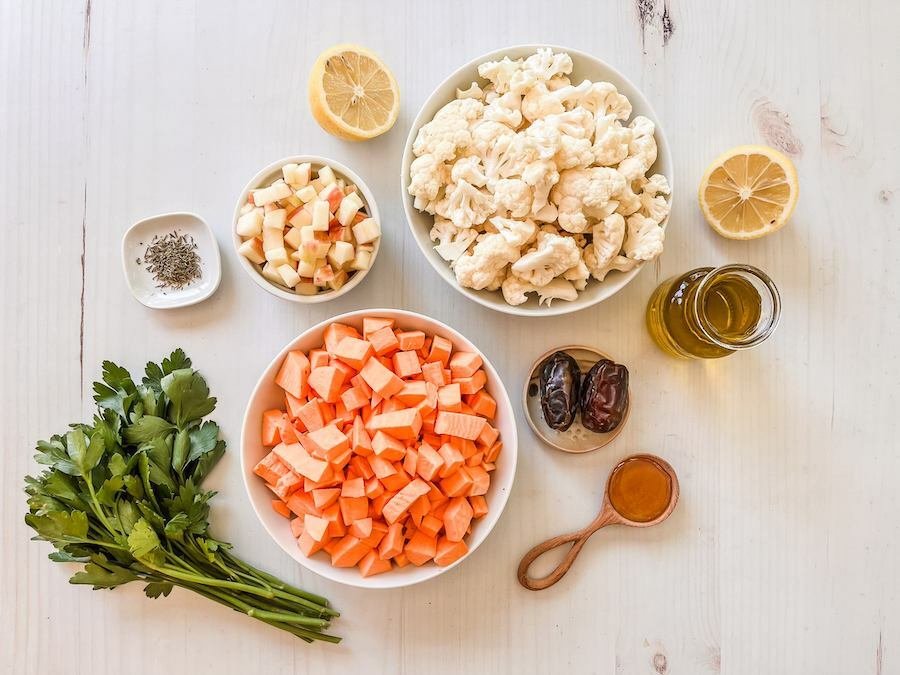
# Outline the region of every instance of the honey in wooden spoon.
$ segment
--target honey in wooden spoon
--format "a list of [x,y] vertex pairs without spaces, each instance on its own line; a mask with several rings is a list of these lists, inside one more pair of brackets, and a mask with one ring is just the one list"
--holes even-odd
[[[664,521],[674,509],[679,495],[678,480],[672,467],[661,458],[646,454],[639,454],[626,458],[615,467],[609,476],[600,512],[592,523],[583,529],[569,534],[557,536],[533,547],[521,560],[516,574],[521,585],[530,590],[542,590],[554,584],[565,575],[580,551],[592,534],[603,527],[616,524],[640,528],[651,527]],[[548,551],[566,544],[573,544],[561,563],[551,572],[544,577],[536,578],[529,576],[528,569],[535,560]]]

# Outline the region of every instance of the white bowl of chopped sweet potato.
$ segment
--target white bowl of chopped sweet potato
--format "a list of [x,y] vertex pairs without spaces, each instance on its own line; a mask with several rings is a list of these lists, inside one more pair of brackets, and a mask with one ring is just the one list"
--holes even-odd
[[514,411],[498,374],[485,355],[459,332],[427,316],[402,310],[380,309],[345,313],[310,328],[285,347],[265,370],[250,398],[243,423],[241,452],[242,472],[250,500],[264,528],[283,550],[305,567],[333,581],[366,588],[399,588],[432,578],[460,564],[486,539],[501,515],[513,483],[518,452]]

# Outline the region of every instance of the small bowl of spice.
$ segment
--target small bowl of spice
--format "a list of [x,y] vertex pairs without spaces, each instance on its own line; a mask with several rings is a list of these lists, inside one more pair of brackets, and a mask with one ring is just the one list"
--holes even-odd
[[138,221],[124,235],[122,245],[123,267],[128,286],[135,298],[147,307],[158,309],[182,307],[198,303],[211,296],[218,287],[221,277],[221,260],[215,238],[209,225],[198,215],[186,212],[177,212],[158,215]]

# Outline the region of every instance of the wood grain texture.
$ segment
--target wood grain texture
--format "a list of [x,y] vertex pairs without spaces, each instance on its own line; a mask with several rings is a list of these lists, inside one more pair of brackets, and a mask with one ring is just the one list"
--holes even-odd
[[[651,0],[611,2],[351,2],[154,2],[0,0],[0,221],[6,254],[0,267],[0,393],[4,457],[0,465],[0,671],[11,673],[156,673],[236,673],[570,672],[575,673],[891,673],[900,671],[900,491],[900,415],[900,137],[897,132],[900,5],[888,0],[828,1]],[[336,586],[299,569],[268,540],[248,507],[236,461],[239,427],[248,393],[271,356],[302,329],[335,313],[366,306],[404,307],[450,322],[491,356],[519,410],[522,377],[535,356],[560,343],[590,343],[630,366],[633,392],[642,405],[614,444],[589,456],[566,455],[541,447],[520,417],[520,460],[515,488],[497,529],[470,561],[434,581],[404,590],[373,592]],[[405,229],[398,174],[403,141],[420,104],[447,72],[483,52],[526,41],[563,44],[604,57],[646,90],[668,135],[676,165],[674,210],[663,257],[614,298],[569,318],[525,321],[476,307],[439,280]],[[183,592],[151,603],[137,587],[97,593],[65,583],[71,571],[46,560],[47,547],[29,541],[21,489],[34,441],[91,412],[87,388],[106,357],[136,369],[178,345],[187,350],[221,400],[215,416],[232,450],[210,479],[218,489],[213,528],[256,564],[330,598],[345,614],[336,626],[345,644],[308,646]],[[387,232],[376,267],[361,287],[335,302],[313,307],[288,306],[246,280],[231,251],[229,221],[240,188],[257,169],[278,157],[302,151],[325,155],[352,166],[373,187]],[[768,270],[782,291],[785,317],[774,339],[752,352],[709,364],[675,362],[656,350],[643,328],[643,306],[658,281],[690,267],[744,261]],[[129,224],[146,215],[172,210],[195,210],[211,223],[223,253],[224,281],[213,299],[192,308],[161,313],[146,309],[129,296],[119,262],[120,237]],[[611,527],[582,551],[577,565],[552,589],[534,594],[516,584],[516,563],[534,543],[589,521],[597,511],[606,474],[620,458],[637,451],[655,452],[673,463],[681,479],[682,501],[665,525],[643,531]],[[727,242],[709,232],[695,204],[695,187],[709,160],[729,146],[751,142],[775,144],[793,155],[803,188],[792,223],[776,235],[757,242]],[[364,42],[393,66],[404,102],[395,130],[372,142],[352,146],[327,136],[312,122],[305,100],[306,75],[318,51],[339,41]]]

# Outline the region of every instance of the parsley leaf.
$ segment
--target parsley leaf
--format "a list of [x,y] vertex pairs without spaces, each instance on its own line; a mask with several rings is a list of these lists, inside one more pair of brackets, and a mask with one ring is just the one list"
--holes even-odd
[[180,428],[184,428],[189,422],[198,420],[209,414],[215,409],[216,401],[215,397],[209,397],[209,390],[205,380],[195,371],[188,369],[182,369],[171,372],[161,380],[161,386],[170,401],[171,409],[168,417]]

